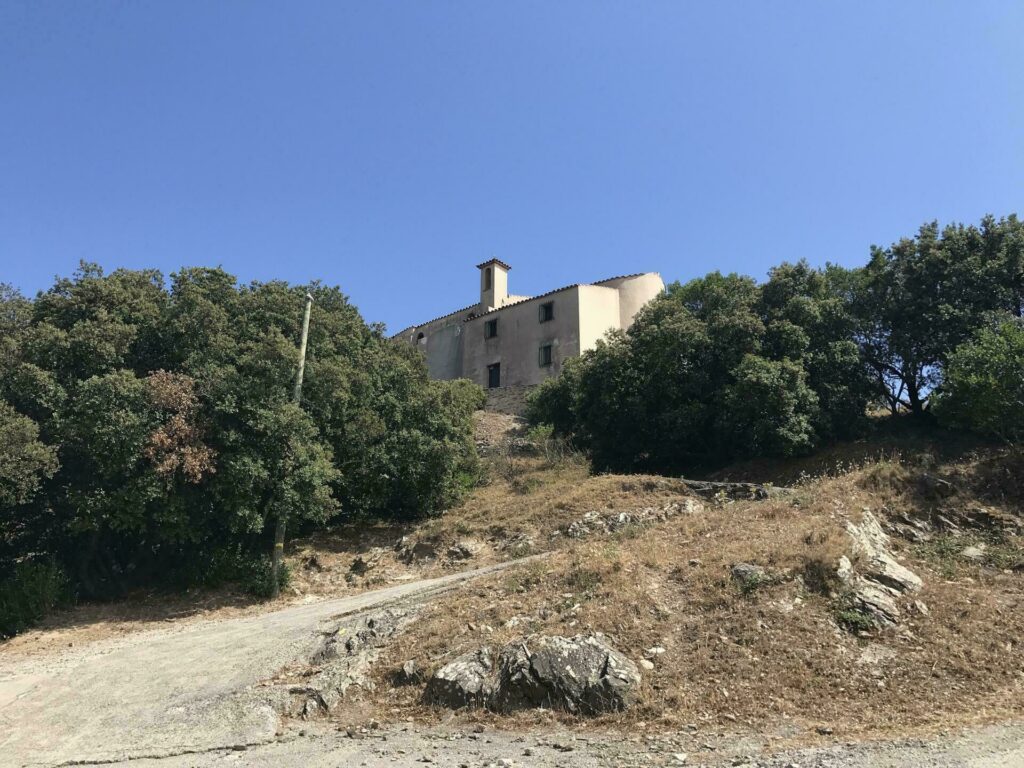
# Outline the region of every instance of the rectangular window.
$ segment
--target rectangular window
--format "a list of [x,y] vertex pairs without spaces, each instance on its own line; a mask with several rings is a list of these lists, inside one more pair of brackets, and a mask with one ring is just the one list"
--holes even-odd
[[496,388],[500,387],[500,363],[496,363],[487,366],[487,384],[488,388]]
[[539,308],[539,321],[542,323],[550,321],[554,319],[554,302],[546,302],[548,303],[541,304]]
[[546,367],[552,364],[552,344],[547,344],[539,347],[539,365],[542,367]]
[[495,338],[498,334],[498,320],[496,319],[485,321],[484,328],[484,334],[486,339]]

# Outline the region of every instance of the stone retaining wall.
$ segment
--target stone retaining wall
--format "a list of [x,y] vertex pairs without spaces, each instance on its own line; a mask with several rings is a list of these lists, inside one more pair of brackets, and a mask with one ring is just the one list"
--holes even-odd
[[512,386],[488,389],[485,410],[493,412],[521,416],[525,411],[527,393],[534,389],[534,386],[526,385],[522,386]]

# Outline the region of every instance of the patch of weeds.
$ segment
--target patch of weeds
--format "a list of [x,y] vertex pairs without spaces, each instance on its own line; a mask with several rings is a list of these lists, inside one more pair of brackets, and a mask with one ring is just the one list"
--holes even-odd
[[805,586],[812,592],[825,596],[829,596],[838,590],[842,582],[836,572],[835,567],[830,563],[816,557],[805,560],[802,571],[802,576]]
[[861,483],[866,489],[877,491],[905,491],[911,483],[911,474],[898,459],[881,459],[865,470]]
[[467,535],[471,533],[473,529],[469,524],[464,521],[460,521],[455,524],[453,529],[456,533],[460,535]]
[[575,562],[565,578],[565,582],[568,587],[575,592],[590,593],[596,590],[602,583],[602,574],[596,570],[583,567],[579,562]]
[[510,487],[516,493],[522,495],[527,495],[532,493],[539,489],[543,486],[543,482],[537,477],[532,475],[524,477],[517,477],[510,481]]
[[853,634],[857,634],[870,631],[875,628],[875,623],[870,617],[859,611],[853,608],[844,608],[834,611],[834,616],[840,627]]
[[1022,562],[1024,562],[1024,552],[1005,541],[1005,540],[991,543],[986,547],[984,561],[986,565],[999,570],[1020,570]]
[[612,535],[613,540],[622,541],[636,539],[643,533],[645,526],[639,523],[629,523],[616,530]]
[[773,579],[769,574],[762,572],[752,572],[744,574],[736,579],[739,590],[742,595],[747,596],[753,593],[762,587],[772,583]]
[[874,619],[857,608],[851,592],[847,591],[840,594],[833,602],[831,607],[834,619],[841,628],[855,635],[875,629],[876,625]]
[[941,575],[945,579],[950,580],[955,578],[960,567],[964,562],[961,556],[962,551],[974,542],[965,536],[944,533],[937,535],[915,547],[915,555],[929,562]]
[[542,566],[537,563],[531,563],[513,570],[506,576],[504,584],[505,592],[516,593],[524,593],[535,587],[539,586],[542,583],[545,572]]

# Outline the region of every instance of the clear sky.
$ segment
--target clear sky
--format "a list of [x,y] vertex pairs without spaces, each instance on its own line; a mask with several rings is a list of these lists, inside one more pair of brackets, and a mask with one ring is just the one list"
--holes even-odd
[[511,263],[510,290],[527,294],[634,271],[660,271],[668,282],[719,269],[757,276],[782,259],[863,263],[871,243],[887,244],[931,219],[967,221],[1024,210],[1024,3],[969,1],[587,2],[511,2],[175,0],[0,0],[0,279],[33,294],[86,259],[110,268],[221,265],[242,279],[322,280],[342,287],[370,321],[384,321],[392,331],[475,302],[478,288],[475,264],[493,255]]

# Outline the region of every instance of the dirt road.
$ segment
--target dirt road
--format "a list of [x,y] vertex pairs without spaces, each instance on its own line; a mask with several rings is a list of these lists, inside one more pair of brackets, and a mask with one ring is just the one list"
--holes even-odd
[[386,604],[423,600],[462,581],[508,566],[504,564],[480,569],[233,620],[199,622],[129,635],[39,658],[4,658],[0,649],[0,766],[57,765],[72,762],[107,761],[263,743],[274,738],[280,721],[276,712],[258,696],[255,686],[295,659],[307,657],[321,637],[318,630],[327,622]]
[[720,741],[712,753],[702,746],[703,737],[693,741],[694,750],[687,752],[678,740],[644,739],[622,734],[575,734],[559,730],[476,733],[467,728],[423,728],[415,726],[391,727],[353,738],[334,730],[312,728],[300,737],[296,735],[244,750],[219,750],[115,763],[126,768],[333,768],[348,766],[372,768],[422,768],[426,765],[474,768],[648,768],[659,766],[679,768],[739,766],[743,768],[1021,768],[1024,764],[1024,724],[978,728],[960,734],[926,740],[881,741],[859,744],[840,743],[824,747],[774,753],[760,750],[757,738],[735,737]]

